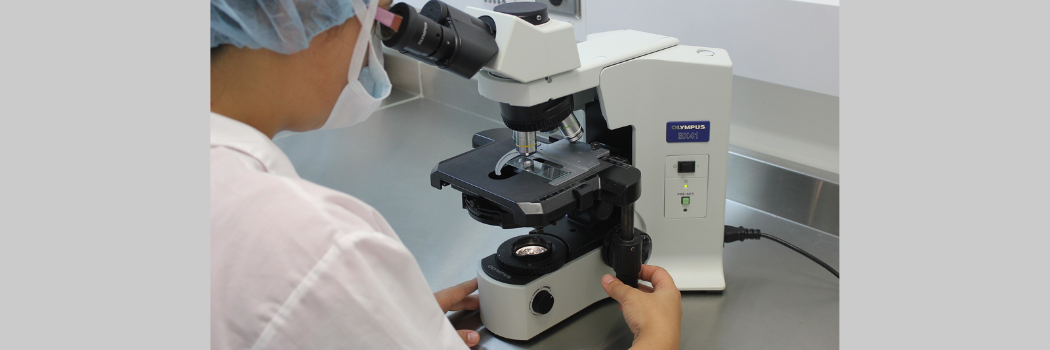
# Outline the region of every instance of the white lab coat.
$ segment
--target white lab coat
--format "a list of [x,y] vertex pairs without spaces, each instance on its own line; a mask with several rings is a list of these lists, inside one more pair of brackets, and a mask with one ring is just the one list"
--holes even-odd
[[249,125],[212,113],[210,158],[211,204],[211,346],[212,350],[233,349],[467,349],[437,304],[416,261],[382,216],[370,206],[351,196],[301,179],[284,153],[266,136]]

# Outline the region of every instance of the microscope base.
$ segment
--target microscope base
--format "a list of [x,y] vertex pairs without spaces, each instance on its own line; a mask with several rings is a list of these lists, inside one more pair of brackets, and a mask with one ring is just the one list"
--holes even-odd
[[[517,340],[528,340],[539,334],[594,303],[608,297],[601,285],[601,279],[604,274],[614,274],[613,270],[602,261],[600,248],[571,261],[552,273],[547,274],[525,285],[513,285],[497,281],[488,276],[483,270],[489,267],[479,262],[478,279],[481,320],[488,330],[501,337]],[[548,308],[545,313],[540,313]]]

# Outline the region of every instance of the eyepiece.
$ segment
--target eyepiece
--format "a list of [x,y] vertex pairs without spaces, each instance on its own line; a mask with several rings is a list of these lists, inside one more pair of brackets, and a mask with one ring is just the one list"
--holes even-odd
[[403,18],[399,27],[396,31],[389,28],[381,28],[380,33],[384,45],[400,52],[405,55],[449,71],[466,78],[473,76],[499,51],[495,41],[495,31],[490,18],[487,23],[483,18],[477,18],[469,15],[440,1],[431,0],[417,13],[413,7],[405,3],[399,3],[392,6],[389,11]]
[[[384,45],[403,53],[410,53],[414,56],[427,57],[433,57],[442,45],[444,35],[442,26],[432,19],[421,15],[413,8],[405,3],[399,3],[391,7],[389,11],[404,18],[396,32],[386,27],[380,34]],[[447,46],[451,47],[450,42]]]

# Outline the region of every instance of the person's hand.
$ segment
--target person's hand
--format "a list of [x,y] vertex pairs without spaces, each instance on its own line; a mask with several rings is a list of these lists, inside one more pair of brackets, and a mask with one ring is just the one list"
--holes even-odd
[[389,9],[391,5],[393,0],[380,0],[379,4],[377,5],[380,7],[387,10]]
[[[480,303],[479,296],[470,294],[478,289],[477,279],[475,278],[470,280],[434,293],[434,295],[443,312],[466,310],[475,310],[479,309]],[[457,330],[460,336],[469,348],[478,343],[480,339],[479,335],[476,331],[470,330]]]
[[651,282],[653,287],[640,284],[638,290],[626,285],[613,276],[606,274],[602,279],[603,287],[609,296],[619,302],[619,306],[630,329],[635,336],[632,349],[679,349],[682,315],[681,294],[675,285],[671,276],[661,267],[643,264],[639,275],[640,279]]

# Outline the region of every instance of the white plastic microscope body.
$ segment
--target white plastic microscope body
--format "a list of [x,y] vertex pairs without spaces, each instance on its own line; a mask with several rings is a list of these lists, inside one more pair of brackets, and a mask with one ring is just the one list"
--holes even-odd
[[[680,291],[720,291],[725,289],[722,261],[732,75],[732,64],[726,50],[680,45],[676,38],[629,30],[590,34],[586,41],[577,44],[570,24],[552,19],[545,24],[533,25],[516,17],[468,6],[464,11],[474,16],[491,16],[496,24],[496,39],[500,53],[477,75],[480,93],[488,99],[517,106],[532,106],[550,99],[576,94],[577,109],[597,97],[610,130],[626,126],[633,127],[632,153],[633,165],[642,172],[641,197],[635,204],[635,226],[652,236],[653,248],[648,264],[662,266],[671,274]],[[478,270],[482,321],[493,333],[509,339],[527,340],[606,296],[600,285],[601,275],[614,272],[600,258],[598,249],[524,286],[504,284],[488,277],[479,263]],[[693,133],[704,134],[705,130],[674,130],[676,122],[706,122],[707,142],[672,142],[672,137],[693,137]],[[554,297],[554,307],[547,314],[538,314],[531,310],[531,297],[544,288]],[[678,171],[678,162],[695,162],[695,171],[682,173]]]

